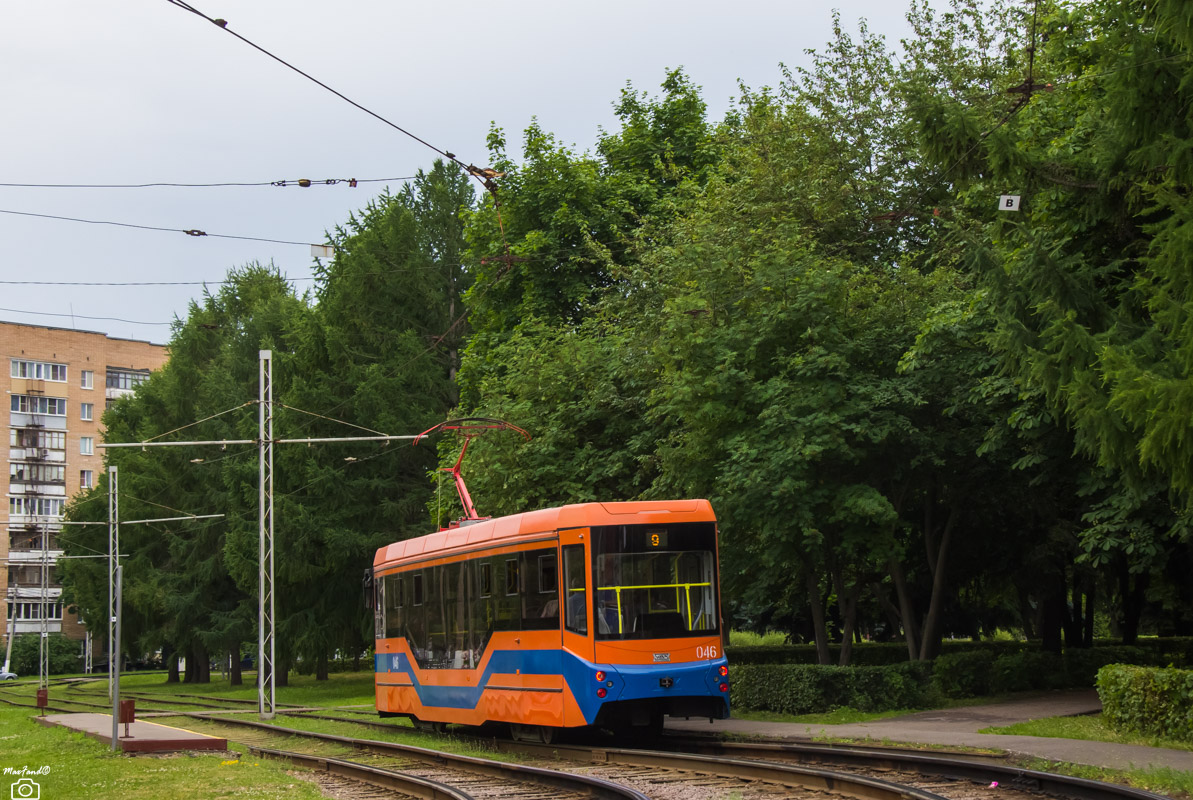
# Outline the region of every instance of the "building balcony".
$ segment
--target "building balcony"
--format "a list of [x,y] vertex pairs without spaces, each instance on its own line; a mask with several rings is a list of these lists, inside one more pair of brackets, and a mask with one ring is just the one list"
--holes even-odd
[[39,463],[64,463],[66,459],[65,450],[34,447],[11,447],[9,457],[11,461]]
[[20,479],[10,475],[9,494],[13,496],[36,496],[62,498],[66,496],[65,485],[65,480],[59,481],[38,481],[27,479]]
[[[40,601],[42,594],[39,586],[29,586],[21,585],[20,588],[14,590],[10,585],[7,591],[7,598],[10,600],[25,601]],[[47,600],[51,602],[56,602],[60,600],[62,592],[61,586],[51,585],[47,590]]]
[[9,523],[10,529],[14,527],[25,527],[29,526],[42,527],[48,527],[54,530],[60,530],[63,517],[62,515],[31,515],[15,513],[10,513],[9,518]]
[[[41,563],[43,552],[40,548],[32,549],[22,549],[10,548],[8,558],[9,563],[13,565],[20,564],[26,564],[35,566]],[[50,565],[54,565],[59,557],[63,555],[64,551],[60,549],[52,549],[44,552],[48,555]]]
[[[40,633],[42,624],[40,620],[28,620],[18,619],[15,623],[15,632],[17,635],[24,634],[36,634]],[[59,619],[46,621],[47,630],[52,633],[58,633],[62,631],[62,621]]]
[[65,430],[67,426],[66,416],[55,416],[17,412],[10,412],[10,426],[22,428],[33,428],[44,429]]

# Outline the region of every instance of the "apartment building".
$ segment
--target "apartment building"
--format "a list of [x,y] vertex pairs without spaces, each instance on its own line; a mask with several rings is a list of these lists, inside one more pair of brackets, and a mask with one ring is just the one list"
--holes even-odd
[[[0,534],[0,590],[7,600],[0,612],[0,640],[6,640],[14,614],[16,634],[40,632],[44,616],[50,631],[61,631],[71,638],[82,639],[86,630],[61,602],[61,586],[54,582],[54,563],[62,555],[63,515],[68,498],[81,489],[93,487],[103,467],[100,418],[107,404],[131,391],[167,360],[166,347],[150,342],[115,338],[99,333],[0,321],[0,352],[7,365],[3,379],[9,406],[8,434],[0,451],[9,468],[7,506],[0,514],[4,526]],[[49,589],[43,589],[43,552],[52,564],[44,577]]]

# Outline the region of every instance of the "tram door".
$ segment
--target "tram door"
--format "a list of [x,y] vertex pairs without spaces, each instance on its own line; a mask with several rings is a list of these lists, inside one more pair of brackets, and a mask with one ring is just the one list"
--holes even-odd
[[563,605],[563,649],[591,662],[594,652],[591,630],[591,607],[589,587],[588,529],[578,529],[560,532],[561,555],[560,564]]

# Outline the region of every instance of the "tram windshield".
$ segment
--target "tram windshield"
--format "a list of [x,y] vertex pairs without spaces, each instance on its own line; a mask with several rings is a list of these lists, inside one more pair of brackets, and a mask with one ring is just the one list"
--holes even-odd
[[639,639],[672,638],[712,634],[718,630],[719,616],[717,604],[715,530],[714,523],[684,523],[667,525],[602,526],[591,528],[594,565],[594,614],[596,639]]

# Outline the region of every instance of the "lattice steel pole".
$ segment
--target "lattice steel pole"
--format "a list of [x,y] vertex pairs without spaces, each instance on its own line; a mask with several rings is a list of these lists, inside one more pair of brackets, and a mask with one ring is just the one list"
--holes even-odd
[[259,432],[258,436],[259,454],[259,636],[258,659],[259,714],[262,719],[272,719],[275,715],[275,655],[274,538],[273,478],[273,408],[272,355],[271,350],[260,350],[259,355]]
[[[117,751],[119,747],[119,709],[120,701],[119,678],[119,670],[118,661],[115,674],[116,679],[113,684],[111,726],[112,724],[111,745],[112,751]],[[118,565],[114,571],[115,604],[117,611],[114,624],[113,635],[115,641],[114,650],[118,657],[120,651],[121,627],[119,610],[122,605],[122,568]]]
[[118,480],[117,467],[110,464],[108,488],[109,511],[108,530],[109,535],[108,582],[108,633],[107,637],[109,678],[108,683],[109,699],[113,700],[115,696],[115,665],[118,654],[115,648],[116,604],[115,590],[118,561],[118,493],[117,484]]
[[48,628],[49,594],[49,583],[48,579],[49,567],[48,526],[42,524],[39,528],[41,535],[41,561],[40,594],[39,688],[48,690],[49,662]]

